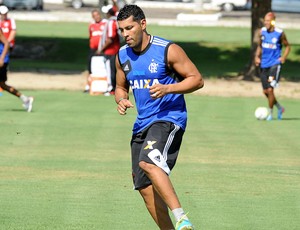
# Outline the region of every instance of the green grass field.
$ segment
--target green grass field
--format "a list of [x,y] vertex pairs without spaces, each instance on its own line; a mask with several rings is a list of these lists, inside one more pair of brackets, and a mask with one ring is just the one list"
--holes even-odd
[[[151,34],[161,36],[174,41],[183,47],[186,52],[196,65],[204,76],[212,78],[228,76],[237,76],[239,72],[243,71],[249,61],[250,55],[250,28],[204,27],[190,27],[160,26],[148,25],[148,32]],[[21,44],[25,47],[34,45],[44,47],[45,52],[42,57],[34,58],[14,58],[11,62],[11,70],[17,71],[28,70],[41,71],[49,69],[68,71],[81,71],[86,70],[88,50],[88,23],[52,22],[41,22],[19,21],[17,23],[18,27],[17,44]],[[291,44],[292,50],[284,67],[283,73],[283,77],[288,80],[294,80],[299,81],[299,64],[300,42],[300,30],[292,29],[287,29],[286,33]]]
[[[116,111],[116,106],[112,97],[94,97],[74,91],[24,91],[36,97],[33,113],[27,113],[22,110],[19,100],[5,93],[0,98],[0,130],[1,134],[0,167],[0,229],[65,229],[157,229],[145,208],[138,192],[132,190],[130,155],[129,144],[132,124],[135,118],[135,110],[130,110],[126,116],[119,116]],[[265,98],[229,98],[186,95],[189,114],[189,122],[177,164],[171,177],[183,205],[197,229],[216,230],[251,230],[255,229],[274,230],[300,230],[300,144],[300,109],[298,100],[286,99],[281,100],[287,111],[283,121],[257,121],[254,117],[255,108],[265,103]]]

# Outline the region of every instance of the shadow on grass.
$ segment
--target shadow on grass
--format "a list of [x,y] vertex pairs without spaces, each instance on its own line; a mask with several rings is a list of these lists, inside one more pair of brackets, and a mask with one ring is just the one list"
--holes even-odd
[[[88,39],[72,38],[68,38],[18,37],[18,44],[12,56],[11,66],[11,70],[16,71],[38,71],[49,70],[78,72],[86,70],[87,64],[87,58],[89,50],[88,43]],[[190,42],[177,42],[186,52],[190,58],[196,65],[204,77],[214,78],[235,77],[239,75],[244,69],[249,60],[250,55],[250,51],[249,47],[227,43],[212,43]],[[300,81],[299,70],[299,61],[292,61],[288,60],[283,68],[282,75],[286,80]],[[295,54],[300,53],[300,44],[293,47]]]
[[[223,45],[219,43],[218,45],[211,44],[187,43],[179,43],[178,44],[185,50],[191,59],[196,65],[200,71],[204,76],[220,78],[227,77],[235,77],[239,75],[243,72],[245,68],[249,61],[250,55],[250,48],[246,46],[237,46],[225,44]],[[281,74],[284,79],[291,81],[300,81],[299,67],[300,61],[295,61],[287,60],[283,66]],[[293,48],[296,54],[300,52],[300,45],[294,45]]]
[[282,118],[283,121],[289,121],[300,120],[300,117],[295,117],[291,118]]
[[89,48],[88,39],[72,38],[55,38],[33,37],[18,37],[17,45],[13,51],[11,56],[10,69],[13,71],[34,71],[41,72],[45,71],[56,72],[75,72],[84,71],[87,66],[87,59]]

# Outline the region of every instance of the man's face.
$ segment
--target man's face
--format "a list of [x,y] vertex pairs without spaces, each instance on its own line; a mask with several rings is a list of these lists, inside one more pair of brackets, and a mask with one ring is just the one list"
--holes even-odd
[[1,15],[1,20],[5,20],[7,18],[7,14],[1,14],[0,17]]
[[267,14],[264,19],[264,24],[268,31],[269,30],[271,29],[275,26],[272,24],[272,20],[273,21],[275,20],[273,16],[269,14]]
[[146,28],[146,21],[147,20],[143,19],[139,22],[137,22],[133,20],[133,16],[130,16],[130,17],[124,20],[120,21],[118,21],[120,31],[121,31],[123,38],[124,36],[125,41],[129,47],[133,48],[134,49],[138,49],[141,47],[142,43],[143,32]]
[[92,18],[93,18],[95,22],[100,22],[101,20],[101,16],[99,12],[95,11],[93,12],[92,13]]

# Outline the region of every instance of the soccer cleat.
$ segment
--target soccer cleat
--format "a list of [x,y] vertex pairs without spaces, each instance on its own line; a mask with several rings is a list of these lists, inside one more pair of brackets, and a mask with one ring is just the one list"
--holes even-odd
[[28,97],[27,103],[26,101],[23,105],[23,106],[26,110],[27,112],[31,112],[32,110],[33,103],[34,99],[33,97]]
[[280,107],[282,108],[278,109],[278,115],[277,116],[278,120],[282,120],[282,115],[285,111],[284,107]]
[[268,121],[272,121],[273,119],[272,115],[270,113],[266,119]]
[[194,227],[190,221],[186,219],[184,219],[185,217],[184,215],[176,224],[175,230],[194,230]]

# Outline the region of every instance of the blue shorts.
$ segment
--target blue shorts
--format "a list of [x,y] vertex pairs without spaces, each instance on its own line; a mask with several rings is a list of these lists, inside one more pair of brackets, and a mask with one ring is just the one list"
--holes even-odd
[[150,180],[139,166],[139,162],[144,161],[148,163],[156,165],[166,172],[169,175],[172,169],[175,165],[181,144],[184,132],[185,131],[178,126],[169,122],[162,121],[151,124],[152,125],[144,130],[132,136],[131,144],[132,166],[132,172],[134,187],[137,190],[152,184]]

